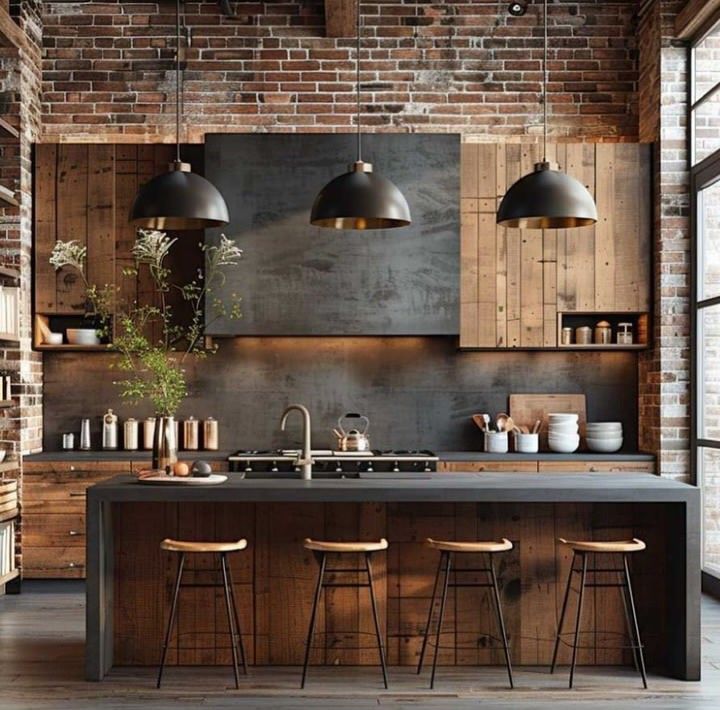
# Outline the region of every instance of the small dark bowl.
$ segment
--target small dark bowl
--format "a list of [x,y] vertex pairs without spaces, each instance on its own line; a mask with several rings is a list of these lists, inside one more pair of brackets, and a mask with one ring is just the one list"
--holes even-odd
[[210,464],[205,461],[199,460],[194,462],[191,467],[191,475],[194,477],[209,477],[212,473],[212,468]]

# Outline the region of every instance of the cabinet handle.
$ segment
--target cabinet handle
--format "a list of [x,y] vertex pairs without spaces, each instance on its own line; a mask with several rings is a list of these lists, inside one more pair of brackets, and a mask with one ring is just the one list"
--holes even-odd
[[70,465],[69,470],[71,471],[75,471],[75,465]]
[[69,562],[67,566],[69,568],[73,568],[77,565],[73,562]]
[[596,467],[592,466],[591,466],[589,470],[591,472],[597,472],[597,471]]
[[79,531],[71,530],[70,530],[68,534],[71,536],[77,536],[82,534]]
[[83,492],[70,492],[69,496],[72,497],[85,497],[87,493]]

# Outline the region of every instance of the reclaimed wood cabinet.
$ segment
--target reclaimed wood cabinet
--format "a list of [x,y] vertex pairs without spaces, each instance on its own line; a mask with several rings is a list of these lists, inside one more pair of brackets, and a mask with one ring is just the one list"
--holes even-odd
[[452,473],[473,472],[504,473],[568,473],[591,472],[618,473],[656,473],[655,462],[651,460],[620,460],[604,461],[575,459],[566,461],[524,460],[513,459],[511,454],[507,460],[493,461],[438,461],[438,472]]
[[636,144],[558,144],[548,146],[548,158],[557,161],[562,169],[585,184],[596,200],[600,220],[594,226],[561,230],[528,230],[503,228],[495,224],[496,208],[508,188],[540,159],[540,145],[521,143],[483,144],[464,143],[461,152],[461,302],[460,346],[464,348],[558,348],[558,315],[562,313],[607,314],[645,314],[651,309],[651,146]]

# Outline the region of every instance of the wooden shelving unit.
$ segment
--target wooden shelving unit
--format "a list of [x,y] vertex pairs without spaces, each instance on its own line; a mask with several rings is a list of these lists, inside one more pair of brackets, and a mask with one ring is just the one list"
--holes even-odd
[[62,332],[66,329],[67,325],[55,326],[57,330],[52,331],[51,324],[51,319],[56,319],[62,322],[71,320],[75,321],[71,327],[79,327],[78,321],[85,318],[76,314],[57,315],[59,314],[47,315],[36,313],[33,334],[33,349],[37,351],[74,351],[97,352],[107,351],[109,348],[109,343],[101,343],[93,345],[82,345],[66,343],[56,344],[47,343],[43,341],[43,329],[49,329],[53,332]]
[[[648,312],[590,311],[576,312],[568,311],[558,312],[558,322],[557,326],[558,342],[557,346],[558,350],[609,351],[637,351],[646,350],[650,346],[649,323],[649,316]],[[561,343],[561,335],[563,326],[569,326],[574,328],[581,325],[593,328],[597,322],[602,320],[608,321],[613,329],[613,338],[616,337],[617,324],[621,322],[628,322],[633,324],[633,336],[634,342],[630,344],[619,344],[615,342],[608,344],[598,344],[594,343],[582,344],[574,342],[566,345]]]

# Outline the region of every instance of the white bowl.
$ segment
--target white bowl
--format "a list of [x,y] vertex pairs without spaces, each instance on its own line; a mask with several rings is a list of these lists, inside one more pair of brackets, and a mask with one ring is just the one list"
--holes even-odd
[[597,439],[587,438],[586,443],[589,450],[598,453],[612,453],[617,451],[622,448],[623,442],[623,438],[615,439]]
[[69,344],[80,345],[97,345],[101,343],[94,328],[89,329],[69,328],[66,331],[67,339]]
[[52,345],[59,345],[63,343],[63,333],[49,332],[44,337],[44,343]]
[[622,439],[623,435],[622,431],[617,431],[615,432],[586,432],[586,437],[589,438],[601,440],[616,439]]
[[549,439],[548,442],[550,450],[557,453],[573,453],[578,449],[579,443],[579,436],[574,438],[570,437],[563,439]]
[[567,434],[574,434],[578,433],[579,428],[577,422],[567,422],[565,423],[550,423],[548,430],[549,433]]
[[564,436],[556,435],[552,435],[548,437],[548,442],[554,442],[558,443],[562,445],[573,443],[579,443],[580,437],[581,436],[577,435],[562,435]]
[[588,430],[599,431],[613,431],[622,430],[623,426],[621,422],[589,422],[585,425]]
[[579,415],[575,413],[549,413],[548,418],[550,422],[555,421],[576,421],[579,419]]

